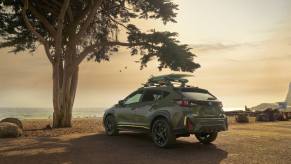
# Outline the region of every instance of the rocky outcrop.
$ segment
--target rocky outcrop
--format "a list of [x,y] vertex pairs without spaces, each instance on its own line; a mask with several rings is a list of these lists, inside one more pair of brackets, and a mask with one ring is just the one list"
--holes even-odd
[[21,121],[19,119],[15,118],[6,118],[0,121],[3,122],[7,122],[16,124],[19,128],[23,129],[23,125]]
[[22,135],[22,130],[17,124],[8,122],[1,122],[0,125],[0,138],[18,137]]

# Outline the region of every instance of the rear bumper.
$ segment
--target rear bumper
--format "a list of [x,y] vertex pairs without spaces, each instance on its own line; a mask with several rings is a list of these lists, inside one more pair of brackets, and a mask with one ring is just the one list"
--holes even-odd
[[224,131],[228,130],[228,127],[227,118],[205,118],[189,117],[185,117],[184,124],[184,128],[182,129],[177,129],[175,130],[176,134],[187,134],[185,133],[191,134],[205,132],[217,132]]

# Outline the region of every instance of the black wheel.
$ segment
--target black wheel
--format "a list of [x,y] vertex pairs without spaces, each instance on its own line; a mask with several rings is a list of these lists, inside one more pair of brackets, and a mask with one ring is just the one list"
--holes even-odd
[[118,135],[119,132],[117,128],[116,122],[114,116],[110,115],[108,117],[107,115],[104,121],[104,125],[106,134],[110,136]]
[[172,145],[175,143],[176,138],[173,132],[171,127],[166,119],[162,118],[157,118],[159,119],[155,120],[152,126],[151,132],[152,136],[152,138],[154,142],[158,147],[162,147],[162,148],[171,146]]
[[204,144],[208,144],[214,141],[217,137],[218,133],[217,132],[213,132],[211,133],[199,133],[195,134],[196,138],[202,143]]

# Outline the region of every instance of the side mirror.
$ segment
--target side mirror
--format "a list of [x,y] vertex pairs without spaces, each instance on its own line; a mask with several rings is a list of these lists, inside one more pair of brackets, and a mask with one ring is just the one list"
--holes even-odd
[[124,100],[121,100],[117,103],[121,106],[124,106]]

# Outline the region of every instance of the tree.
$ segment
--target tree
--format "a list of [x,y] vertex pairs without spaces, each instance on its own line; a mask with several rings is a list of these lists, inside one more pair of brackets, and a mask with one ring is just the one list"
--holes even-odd
[[[194,55],[188,45],[180,44],[176,38],[178,33],[168,31],[162,32],[152,30],[149,32],[144,32],[137,27],[137,25],[131,23],[133,19],[161,19],[165,25],[168,22],[175,22],[176,12],[178,6],[169,0],[0,0],[0,35],[1,39],[0,48],[9,47],[13,47],[12,52],[16,53],[22,51],[35,51],[39,43],[44,47],[45,53],[52,66],[53,78],[53,105],[54,109],[53,118],[53,127],[71,127],[72,110],[75,97],[78,79],[78,72],[80,63],[86,58],[100,62],[103,60],[109,60],[111,54],[117,51],[122,46],[128,47],[132,55],[140,54],[140,58],[141,70],[151,60],[155,58],[160,62],[159,69],[168,68],[177,71],[185,71],[192,72],[201,66],[193,61]],[[118,38],[124,30],[128,39],[120,40]]]

